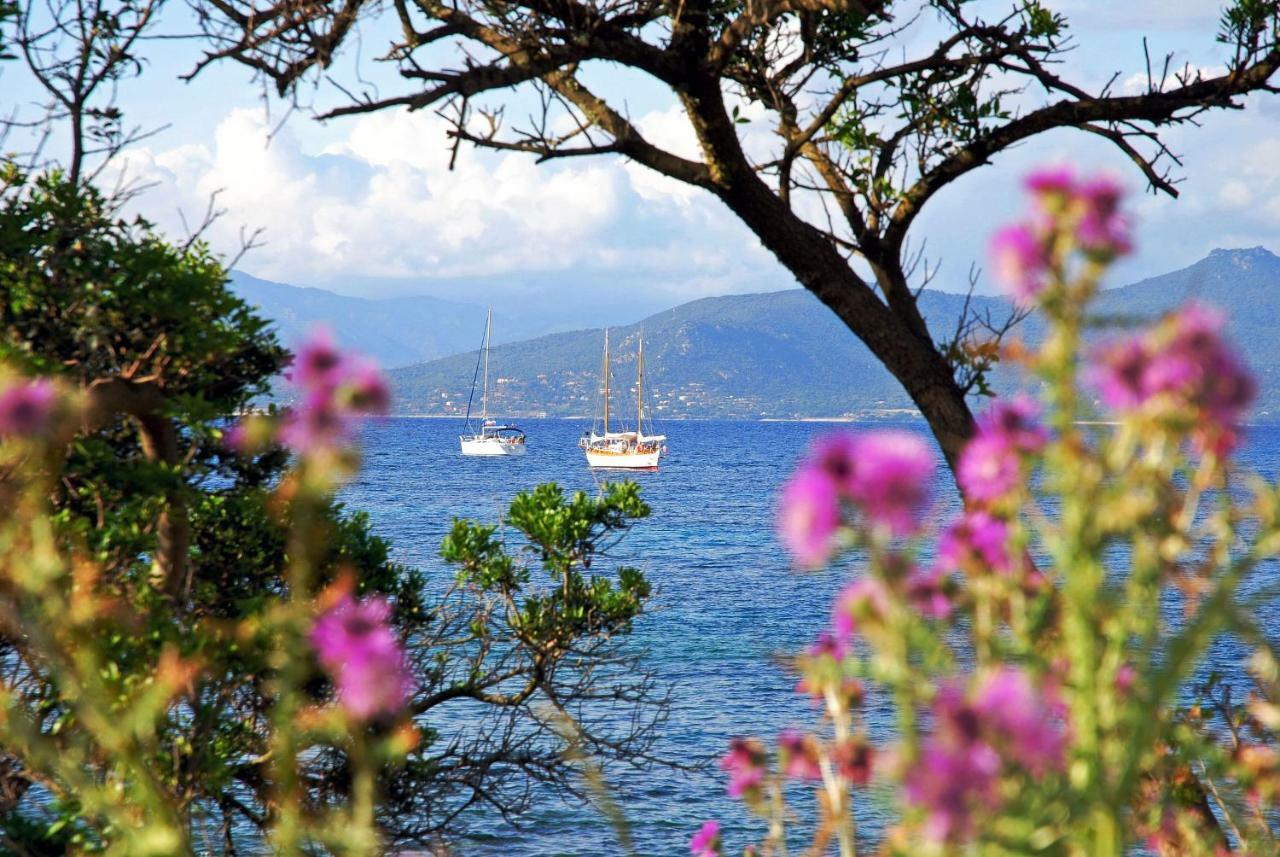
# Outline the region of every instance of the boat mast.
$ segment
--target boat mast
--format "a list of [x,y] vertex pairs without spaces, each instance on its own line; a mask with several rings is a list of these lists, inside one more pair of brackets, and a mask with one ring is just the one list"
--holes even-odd
[[638,363],[637,376],[637,425],[636,438],[638,443],[643,433],[643,425],[642,421],[643,413],[643,382],[644,368],[643,345],[643,336],[641,332],[639,339]]
[[489,348],[491,325],[492,306],[487,309],[484,355],[484,383],[482,397],[482,411],[481,420],[482,426],[481,435],[485,434],[483,427],[487,417],[487,397],[489,366]]
[[603,433],[607,438],[609,423],[609,337],[608,330],[606,327],[604,339],[603,376],[603,395],[604,399],[603,422]]

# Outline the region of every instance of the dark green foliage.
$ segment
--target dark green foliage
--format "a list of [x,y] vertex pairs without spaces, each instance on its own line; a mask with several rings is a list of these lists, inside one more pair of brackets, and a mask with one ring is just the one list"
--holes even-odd
[[[600,559],[636,521],[650,514],[635,483],[607,484],[596,498],[579,491],[568,497],[556,484],[542,485],[514,497],[500,531],[494,525],[458,519],[441,545],[441,556],[456,569],[454,589],[431,606],[431,624],[423,626],[411,654],[426,685],[417,705],[438,744],[425,745],[384,783],[389,800],[383,811],[386,825],[401,841],[413,841],[450,828],[455,815],[477,799],[508,816],[524,810],[539,792],[577,794],[578,786],[564,762],[564,737],[554,718],[572,716],[578,749],[603,764],[645,766],[655,761],[650,749],[665,715],[665,694],[654,683],[639,654],[625,650],[625,635],[648,604],[651,588],[641,571],[624,565],[603,573]],[[495,741],[512,752],[495,752]]]
[[4,330],[0,358],[25,364],[30,371],[89,380],[125,373],[140,377],[162,372],[167,393],[190,420],[216,418],[239,408],[266,389],[269,378],[279,370],[285,355],[263,320],[229,290],[221,264],[201,242],[183,248],[167,242],[144,221],[127,222],[116,217],[104,199],[92,189],[76,189],[56,173],[28,179],[10,164],[0,175],[0,325]]
[[[229,451],[221,440],[228,418],[263,393],[288,359],[268,325],[228,290],[225,271],[204,246],[169,244],[142,221],[124,222],[92,188],[75,189],[58,174],[29,178],[7,165],[0,188],[0,359],[33,374],[52,374],[83,392],[89,424],[70,445],[52,505],[65,551],[92,557],[102,595],[121,608],[103,616],[83,645],[102,655],[111,693],[130,694],[167,651],[201,664],[187,696],[155,725],[159,748],[146,760],[194,840],[257,849],[272,805],[268,738],[277,666],[270,658],[265,617],[287,593],[293,551],[306,552],[314,588],[347,580],[359,596],[389,597],[420,691],[411,706],[421,740],[404,766],[384,771],[383,829],[393,843],[424,843],[454,831],[458,813],[477,801],[508,815],[526,808],[535,781],[558,791],[574,791],[562,740],[539,713],[544,706],[576,711],[585,748],[607,760],[646,762],[664,702],[642,666],[615,641],[643,610],[650,588],[638,570],[619,568],[615,580],[586,573],[594,557],[648,511],[634,485],[612,486],[597,500],[546,485],[516,499],[509,520],[525,533],[550,581],[546,587],[496,539],[493,526],[458,522],[443,552],[461,567],[458,586],[433,593],[421,573],[391,560],[389,543],[373,534],[368,517],[331,501],[297,501],[285,451],[275,448],[250,456]],[[97,819],[30,787],[19,757],[1,750],[4,832],[15,848],[38,854],[96,837]],[[0,641],[0,676],[51,738],[75,733],[75,717],[58,703],[60,689],[21,653],[22,640]],[[314,807],[346,802],[352,776],[341,748],[308,756],[303,774]],[[332,690],[319,672],[301,684],[308,703],[323,703]],[[180,547],[166,550],[160,531],[165,520],[182,524]],[[175,581],[158,574],[159,558],[176,554],[182,574]],[[459,704],[473,706],[445,741],[437,740]],[[614,719],[618,702],[635,710],[635,717]],[[128,396],[99,396],[124,387]],[[598,713],[593,703],[615,700]]]
[[[83,388],[117,378],[152,384],[164,399],[163,416],[183,426],[170,463],[143,456],[138,431],[123,415],[108,420],[99,430],[75,441],[59,507],[67,524],[105,560],[126,564],[150,550],[149,522],[155,518],[159,499],[199,492],[209,480],[234,487],[256,467],[225,455],[219,436],[226,415],[242,409],[266,390],[287,357],[267,325],[227,289],[225,272],[205,245],[173,246],[143,221],[126,222],[115,215],[100,194],[90,188],[77,189],[57,173],[29,178],[11,164],[0,169],[0,359],[28,372],[60,376]],[[280,469],[278,457],[257,474],[258,485]]]
[[1232,5],[1223,10],[1218,38],[1219,42],[1231,45],[1255,45],[1270,32],[1275,30],[1277,13],[1280,12],[1280,4],[1273,0],[1236,0]]
[[[254,758],[263,754],[270,671],[261,646],[228,636],[229,623],[258,615],[285,590],[286,522],[272,497],[288,459],[279,448],[251,458],[230,453],[221,441],[228,414],[244,408],[265,390],[288,358],[268,326],[228,289],[222,265],[204,245],[175,246],[142,221],[122,221],[93,188],[75,188],[57,173],[30,178],[9,164],[0,174],[0,359],[31,374],[52,374],[91,396],[104,385],[124,381],[146,388],[160,403],[150,410],[110,412],[71,444],[53,508],[68,550],[87,550],[102,567],[100,586],[128,608],[104,624],[100,642],[123,690],[136,674],[147,674],[165,648],[201,659],[208,668],[189,703],[158,728],[167,736],[156,766],[185,808],[211,813],[233,793],[244,806],[261,808],[265,782]],[[394,597],[401,632],[412,636],[427,620],[420,574],[390,561],[388,544],[372,534],[367,517],[331,504],[321,509],[317,532],[327,546],[318,563],[319,584],[347,569],[365,591]],[[177,593],[157,589],[153,567],[160,513],[172,512],[179,501],[190,535],[184,584]],[[38,800],[27,808],[29,823],[6,830],[34,848],[40,840],[27,832],[68,828],[69,820]],[[51,730],[63,719],[47,701],[52,691],[40,673],[18,671],[5,679],[44,710]],[[144,428],[168,425],[177,448],[165,457],[146,450]],[[11,780],[20,797],[27,787]]]
[[446,561],[459,566],[458,583],[497,593],[516,605],[512,626],[520,637],[533,647],[567,649],[587,635],[624,633],[643,608],[651,588],[640,570],[628,567],[617,568],[617,587],[609,578],[586,574],[599,552],[637,520],[649,516],[649,507],[641,500],[637,484],[627,482],[606,484],[601,497],[592,498],[580,490],[567,499],[556,484],[545,484],[514,497],[507,522],[526,538],[528,551],[537,557],[550,587],[530,594],[524,591],[532,576],[529,568],[518,563],[495,537],[495,528],[464,520],[456,521],[440,552]]
[[15,55],[7,45],[10,38],[9,28],[16,17],[18,12],[17,4],[9,2],[0,2],[0,62],[13,59]]

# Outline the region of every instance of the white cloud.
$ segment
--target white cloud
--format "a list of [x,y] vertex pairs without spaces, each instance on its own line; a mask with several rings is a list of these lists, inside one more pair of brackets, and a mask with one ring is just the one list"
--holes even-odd
[[[435,116],[402,112],[369,115],[350,122],[344,137],[314,154],[306,153],[290,125],[268,140],[269,129],[260,110],[236,109],[220,121],[212,142],[163,150],[140,148],[130,152],[120,165],[134,180],[156,185],[137,204],[170,230],[180,231],[177,209],[199,214],[214,191],[226,213],[208,234],[216,248],[232,249],[242,227],[263,227],[266,246],[253,251],[246,266],[261,276],[292,282],[330,282],[342,278],[459,278],[542,272],[613,269],[633,277],[651,271],[661,286],[692,296],[759,287],[760,273],[773,263],[751,235],[708,195],[616,158],[602,157],[539,165],[529,155],[460,149],[452,171],[445,122]],[[651,113],[639,123],[654,142],[696,158],[697,147],[681,113]],[[790,280],[779,271],[775,287],[786,287]]]

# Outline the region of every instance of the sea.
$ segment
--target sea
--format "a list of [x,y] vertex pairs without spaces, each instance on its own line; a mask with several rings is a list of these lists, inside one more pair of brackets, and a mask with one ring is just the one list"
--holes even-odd
[[[392,542],[394,559],[425,570],[429,587],[443,592],[453,575],[439,557],[439,545],[455,517],[497,523],[516,492],[550,481],[569,491],[598,492],[605,481],[627,478],[637,481],[653,512],[608,551],[607,564],[639,566],[656,587],[653,608],[640,618],[624,646],[642,656],[670,697],[668,718],[651,752],[693,770],[658,767],[643,771],[608,769],[610,796],[625,816],[637,855],[688,855],[688,839],[708,818],[721,821],[730,854],[763,837],[764,823],[726,795],[724,777],[715,764],[732,736],[757,735],[772,739],[780,730],[814,724],[818,713],[795,688],[796,678],[782,660],[811,642],[828,621],[833,595],[859,572],[857,558],[821,573],[793,571],[773,532],[778,489],[815,439],[826,432],[891,426],[928,434],[921,420],[842,425],[815,422],[671,421],[661,424],[670,451],[656,472],[589,471],[576,441],[588,424],[582,420],[522,420],[529,439],[524,458],[462,458],[458,449],[459,420],[394,418],[368,424],[362,431],[363,469],[341,496],[351,508],[368,511],[375,531]],[[613,826],[594,802],[542,794],[514,829],[481,806],[460,817],[454,854],[498,857],[577,857],[623,853]],[[1242,463],[1274,483],[1280,470],[1280,426],[1253,426],[1241,454]],[[856,810],[860,838],[875,841],[890,818],[887,796],[874,792],[860,798]],[[1200,676],[1215,670],[1242,684],[1245,649],[1237,640],[1217,642]],[[930,514],[940,524],[959,510],[959,497],[940,467]],[[889,705],[874,696],[868,702],[868,720],[874,740],[891,738]],[[811,814],[813,795],[802,787],[791,794],[799,827]],[[1263,622],[1273,640],[1280,638],[1280,614],[1268,607]],[[797,831],[792,847],[802,847],[806,839]]]

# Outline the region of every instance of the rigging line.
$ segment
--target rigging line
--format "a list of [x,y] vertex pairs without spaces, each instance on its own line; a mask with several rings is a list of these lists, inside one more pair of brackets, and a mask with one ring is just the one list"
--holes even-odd
[[470,422],[470,417],[476,382],[480,369],[485,340],[487,337],[487,328],[486,333],[482,338],[482,343],[477,355],[477,361],[474,373],[466,411],[466,429],[468,433],[474,434]]

